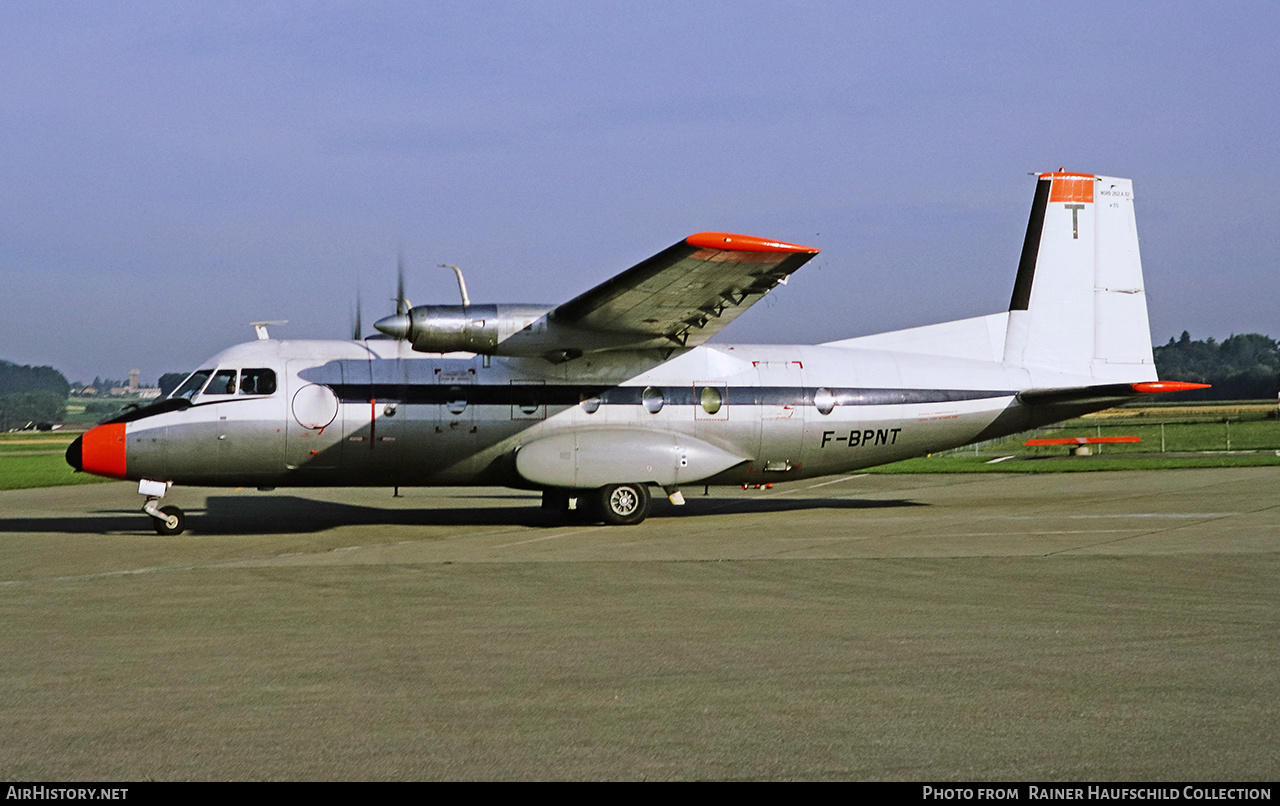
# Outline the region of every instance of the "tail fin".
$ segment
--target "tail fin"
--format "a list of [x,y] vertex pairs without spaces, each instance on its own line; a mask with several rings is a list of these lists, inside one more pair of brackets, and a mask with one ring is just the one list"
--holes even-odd
[[1050,368],[1103,381],[1143,381],[1156,379],[1152,352],[1130,180],[1082,174],[1050,172],[1039,177],[1011,303],[1005,341],[1005,363]]

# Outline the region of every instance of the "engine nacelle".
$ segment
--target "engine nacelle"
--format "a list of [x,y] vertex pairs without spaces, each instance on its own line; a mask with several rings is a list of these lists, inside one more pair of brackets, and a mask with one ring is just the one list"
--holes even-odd
[[552,306],[482,304],[478,305],[434,305],[413,307],[408,313],[387,317],[375,324],[376,329],[393,337],[408,340],[416,352],[450,352],[461,351],[482,354],[496,354],[497,346],[519,332],[532,328],[550,311]]
[[413,307],[408,313],[389,316],[375,323],[377,329],[388,336],[409,341],[413,350],[421,352],[470,352],[484,355],[542,357],[555,361],[566,360],[592,351],[668,346],[667,340],[652,335],[593,331],[560,322],[552,314],[553,306],[509,304],[484,304],[480,305],[434,305]]

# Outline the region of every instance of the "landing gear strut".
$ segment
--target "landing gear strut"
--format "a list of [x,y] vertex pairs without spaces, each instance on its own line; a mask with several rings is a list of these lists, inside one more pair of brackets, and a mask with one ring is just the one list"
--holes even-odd
[[181,534],[185,529],[185,515],[179,507],[171,505],[161,507],[157,506],[160,500],[167,492],[170,484],[166,482],[153,481],[144,479],[139,482],[139,493],[148,497],[142,510],[152,517],[155,530],[160,536],[175,536]]
[[594,510],[587,491],[547,490],[543,492],[542,509],[558,513],[561,518],[570,523],[584,524],[599,520],[599,515]]
[[[185,516],[182,510],[177,506],[169,505],[159,509],[160,516],[153,515],[153,525],[157,534],[164,536],[177,536],[185,531]],[[154,499],[150,499],[148,505],[154,507]],[[149,509],[147,514],[152,514]]]
[[603,522],[608,525],[633,525],[642,522],[650,512],[650,496],[647,484],[639,483],[610,484],[594,490],[547,490],[543,492],[542,506],[543,510],[558,511],[563,518],[572,523],[582,523]]

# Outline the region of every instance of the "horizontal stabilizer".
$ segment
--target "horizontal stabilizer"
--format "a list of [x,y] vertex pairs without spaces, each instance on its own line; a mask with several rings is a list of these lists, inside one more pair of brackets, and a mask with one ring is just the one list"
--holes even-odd
[[1119,402],[1146,394],[1157,394],[1208,388],[1209,384],[1171,381],[1154,381],[1150,382],[1106,384],[1067,388],[1035,389],[1018,393],[1018,401],[1029,406],[1092,403]]

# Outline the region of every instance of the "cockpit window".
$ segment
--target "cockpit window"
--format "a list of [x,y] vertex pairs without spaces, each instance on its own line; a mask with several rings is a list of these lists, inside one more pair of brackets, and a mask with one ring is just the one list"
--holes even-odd
[[204,395],[227,395],[234,394],[236,390],[236,383],[237,371],[233,369],[224,369],[217,372],[204,391]]
[[266,368],[248,368],[242,370],[240,376],[240,395],[270,395],[276,391],[276,377],[273,370]]
[[200,369],[190,375],[175,391],[171,393],[170,398],[176,399],[183,398],[190,400],[198,393],[213,372],[213,369]]

